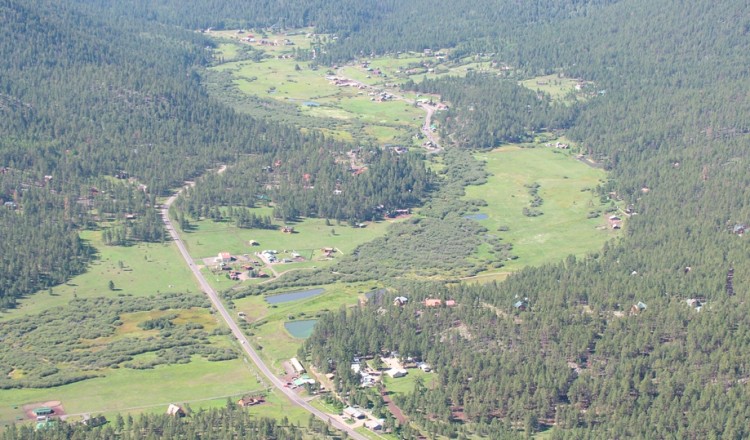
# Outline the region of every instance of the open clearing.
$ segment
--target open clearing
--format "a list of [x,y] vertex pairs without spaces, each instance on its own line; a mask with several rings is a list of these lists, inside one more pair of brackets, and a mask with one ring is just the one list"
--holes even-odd
[[[351,227],[344,223],[338,224],[333,220],[326,226],[326,220],[309,218],[301,221],[287,224],[294,227],[294,233],[283,233],[278,229],[240,229],[230,222],[214,222],[210,219],[191,223],[191,232],[183,233],[182,238],[191,255],[196,261],[206,258],[214,259],[220,252],[228,252],[234,255],[258,259],[252,254],[266,250],[276,250],[280,254],[299,253],[305,260],[287,263],[279,262],[271,264],[272,270],[281,275],[287,271],[316,269],[332,264],[338,258],[353,251],[358,245],[372,240],[385,234],[387,227],[395,220],[368,222],[364,228]],[[236,286],[241,283],[253,283],[262,282],[262,278],[239,282],[230,280],[225,273],[217,272],[213,276],[207,275],[207,279],[219,290],[225,290]],[[251,210],[255,215],[270,215],[270,208],[258,208]],[[321,250],[325,248],[336,248],[330,259],[326,258]],[[258,245],[253,246],[249,244],[250,239],[256,241]],[[271,270],[261,267],[263,271],[270,275]],[[203,271],[207,271],[211,268],[207,267]]]
[[[75,298],[110,297],[122,295],[145,296],[164,293],[197,292],[198,287],[188,269],[181,260],[176,247],[169,243],[137,243],[131,246],[106,246],[101,239],[101,231],[82,231],[80,237],[96,250],[96,257],[87,272],[73,278],[67,283],[54,287],[51,294],[47,291],[42,291],[19,301],[19,308],[0,313],[0,321],[39,313],[46,309],[62,307]],[[110,279],[115,284],[115,291],[110,291],[108,285]]]
[[[507,146],[485,153],[477,153],[477,158],[486,162],[487,171],[492,174],[485,185],[467,187],[466,192],[468,198],[481,198],[489,204],[478,212],[486,214],[488,218],[477,221],[488,228],[490,234],[494,234],[514,245],[513,253],[519,257],[495,272],[510,272],[527,266],[559,261],[571,254],[580,255],[597,250],[610,238],[618,236],[618,232],[607,229],[602,217],[587,219],[589,212],[604,209],[599,200],[589,189],[596,187],[605,177],[604,171],[590,167],[578,161],[569,153],[542,146],[523,148],[519,146]],[[543,204],[537,208],[544,214],[533,218],[523,215],[523,209],[529,206],[532,198],[526,184],[539,183],[539,195],[543,200]],[[507,226],[509,231],[500,231],[500,226]]]
[[[197,356],[188,364],[160,366],[147,370],[136,370],[124,368],[108,370],[105,376],[62,386],[44,389],[26,389],[0,390],[0,423],[10,423],[23,414],[22,406],[27,403],[54,400],[61,400],[67,414],[94,413],[111,413],[133,409],[141,410],[155,405],[154,412],[165,412],[167,404],[218,398],[224,404],[227,396],[235,396],[263,388],[256,380],[249,365],[241,359],[216,362],[210,362]],[[195,409],[200,405],[190,404]]]
[[[349,133],[362,140],[368,140],[384,143],[399,143],[403,145],[414,145],[412,136],[424,116],[424,112],[410,103],[379,95],[380,89],[371,89],[347,83],[335,84],[336,72],[320,68],[311,68],[307,62],[294,60],[295,48],[308,49],[315,44],[314,40],[302,35],[289,36],[283,35],[267,35],[267,44],[262,44],[258,35],[253,42],[242,41],[243,35],[230,33],[212,33],[222,40],[215,57],[221,63],[211,69],[215,72],[229,73],[237,90],[248,95],[289,105],[299,114],[315,118],[325,118],[327,122],[318,126],[327,126],[331,133]],[[260,60],[228,61],[235,59],[239,49],[251,50],[265,54]],[[263,111],[257,106],[245,106],[245,110],[252,113]],[[357,79],[367,80],[370,74],[355,75]],[[376,80],[366,84],[376,84],[382,81]],[[363,130],[365,123],[371,130]],[[336,127],[330,127],[332,119]],[[283,44],[287,40],[292,44]],[[278,107],[271,112],[279,111]],[[237,47],[229,48],[233,44]]]

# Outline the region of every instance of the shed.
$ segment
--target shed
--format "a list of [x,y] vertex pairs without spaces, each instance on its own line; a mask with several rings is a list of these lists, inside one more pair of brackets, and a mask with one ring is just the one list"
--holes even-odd
[[638,303],[634,304],[631,308],[630,313],[633,314],[637,314],[641,312],[647,308],[647,305],[644,303],[639,301]]
[[303,373],[307,370],[303,367],[296,357],[290,358],[290,362],[296,373],[299,374]]
[[386,371],[386,374],[392,378],[398,378],[406,376],[407,372],[405,369],[395,368],[393,368]]
[[251,397],[246,396],[242,398],[237,402],[239,406],[246,407],[256,405],[264,402],[264,398],[255,396]]
[[407,298],[403,296],[399,296],[395,298],[393,304],[397,306],[401,306],[405,305],[408,301],[408,298]]
[[520,300],[522,301],[518,301],[512,305],[517,310],[522,311],[526,311],[528,307],[528,302],[524,300]]
[[382,430],[384,420],[380,419],[371,419],[366,421],[365,421],[364,425],[369,429],[374,431],[377,430]]
[[33,412],[37,417],[42,416],[52,415],[54,412],[53,408],[47,407],[38,407],[33,410]]
[[429,298],[425,300],[425,306],[430,307],[437,307],[441,305],[442,305],[442,300],[440,299]]
[[364,413],[355,408],[350,406],[350,407],[345,408],[343,411],[344,415],[348,416],[354,419],[361,419],[365,417]]

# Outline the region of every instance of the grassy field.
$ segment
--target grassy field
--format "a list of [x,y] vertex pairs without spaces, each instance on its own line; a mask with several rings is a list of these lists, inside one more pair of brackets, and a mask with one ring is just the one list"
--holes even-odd
[[[487,219],[478,221],[492,233],[513,244],[513,253],[518,256],[517,260],[507,262],[506,266],[496,271],[502,279],[507,272],[526,266],[561,260],[570,254],[579,255],[599,249],[605,241],[618,235],[617,231],[608,230],[603,216],[592,219],[587,218],[589,212],[603,209],[598,198],[591,192],[586,190],[599,184],[605,176],[604,171],[587,166],[570,155],[548,147],[526,148],[510,146],[477,155],[478,159],[485,161],[487,170],[492,174],[485,185],[468,187],[466,192],[468,198],[480,198],[487,201],[488,206],[478,211],[487,215]],[[536,217],[523,216],[523,207],[528,207],[531,200],[528,187],[523,186],[535,182],[540,185],[539,194],[544,203],[538,208],[544,214]],[[500,226],[507,226],[509,231],[500,231]],[[478,277],[483,280],[491,280],[494,278]]]
[[[327,128],[331,133],[347,133],[356,137],[383,143],[391,143],[410,139],[412,132],[418,128],[425,112],[404,102],[395,101],[377,102],[371,94],[372,90],[353,87],[338,87],[325,77],[337,73],[331,70],[310,68],[308,63],[295,61],[291,56],[295,47],[308,48],[313,43],[307,36],[297,35],[290,37],[282,35],[269,35],[267,40],[282,42],[287,38],[295,44],[290,46],[282,44],[275,46],[239,41],[247,34],[237,34],[235,30],[209,33],[218,39],[219,46],[216,52],[216,59],[224,61],[211,69],[231,73],[235,84],[241,92],[249,95],[293,105],[299,114],[325,119]],[[351,73],[351,78],[372,85],[382,85],[386,80],[381,76],[371,75],[362,68],[347,66],[340,69],[338,73],[347,75]],[[265,58],[258,62],[250,60],[231,62],[237,55],[239,45],[250,45],[253,49],[265,53]],[[379,59],[382,66],[403,65],[414,60]],[[353,122],[364,123],[373,128],[364,132],[358,127],[352,126]],[[336,129],[329,126],[331,120],[338,121]],[[256,113],[260,110],[255,106],[251,111]]]
[[340,306],[355,304],[366,293],[375,289],[377,285],[373,282],[354,284],[338,284],[325,286],[325,291],[320,295],[305,299],[272,305],[268,304],[262,296],[253,296],[240,299],[234,301],[234,308],[237,313],[242,312],[246,314],[248,322],[257,324],[249,331],[253,332],[251,339],[262,346],[261,354],[274,369],[281,371],[281,363],[295,355],[301,340],[290,335],[284,327],[284,323],[293,320],[313,319],[322,312],[338,310]]
[[[19,301],[19,308],[0,313],[0,321],[38,313],[44,310],[63,306],[75,297],[82,298],[123,295],[146,296],[161,293],[195,292],[199,290],[192,275],[173,244],[138,243],[132,246],[106,246],[101,239],[101,231],[83,231],[80,237],[96,250],[96,258],[86,273],[73,278],[67,283],[53,288],[51,294],[46,290]],[[109,291],[108,284],[110,280],[114,283],[116,291]]]
[[429,388],[433,386],[437,376],[433,372],[428,373],[424,372],[420,369],[416,368],[409,368],[406,376],[399,378],[391,378],[386,375],[383,376],[384,385],[389,392],[396,394],[402,394],[411,393],[414,389],[414,385],[417,378],[422,378],[425,387]]
[[210,362],[196,356],[189,364],[161,366],[148,370],[116,369],[110,370],[102,377],[48,389],[0,390],[0,422],[9,423],[22,415],[21,404],[57,400],[61,401],[67,414],[93,413],[111,414],[117,412],[165,411],[169,403],[189,403],[193,409],[207,405],[224,404],[228,396],[238,396],[265,388],[255,379],[254,370],[242,359],[217,362]]
[[568,94],[577,92],[575,86],[579,82],[575,79],[563,77],[559,77],[555,74],[532,78],[527,80],[521,81],[521,85],[535,91],[539,90],[549,95],[556,100],[564,101]]
[[[197,261],[204,258],[213,258],[220,252],[229,252],[233,255],[249,255],[267,249],[276,250],[283,254],[295,251],[305,257],[306,261],[290,263],[275,263],[272,268],[279,274],[291,270],[310,269],[332,264],[338,256],[351,252],[360,244],[370,241],[384,234],[391,221],[369,222],[365,228],[354,228],[342,223],[338,225],[335,221],[327,226],[325,219],[306,219],[293,224],[295,230],[294,234],[285,234],[276,229],[271,230],[259,229],[241,229],[230,223],[218,223],[208,220],[191,223],[191,232],[180,235],[191,255]],[[224,274],[206,276],[213,285],[221,290],[236,286],[238,282],[228,280]],[[331,247],[337,249],[332,260],[324,260],[321,248]],[[252,211],[257,215],[270,215],[270,208],[258,208]],[[256,240],[259,246],[249,246],[249,240]]]

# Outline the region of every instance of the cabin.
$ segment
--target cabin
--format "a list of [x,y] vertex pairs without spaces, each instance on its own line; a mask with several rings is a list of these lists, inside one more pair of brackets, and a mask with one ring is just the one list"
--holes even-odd
[[365,418],[365,416],[362,412],[355,408],[350,406],[351,407],[348,407],[343,410],[343,414],[353,419],[361,419]]
[[404,369],[398,368],[392,368],[388,370],[387,369],[386,373],[389,377],[394,378],[398,378],[406,376],[408,372]]
[[647,306],[645,303],[639,301],[639,302],[631,306],[630,313],[632,315],[636,315],[645,310],[646,310]]
[[621,229],[622,225],[622,221],[620,217],[616,215],[612,215],[608,217],[608,223],[611,229],[615,230],[616,229]]
[[368,420],[364,423],[365,427],[373,431],[382,430],[383,428],[383,422],[385,422],[381,419],[372,419]]
[[220,252],[218,255],[216,262],[223,263],[228,263],[232,261],[232,257],[230,253],[228,252]]

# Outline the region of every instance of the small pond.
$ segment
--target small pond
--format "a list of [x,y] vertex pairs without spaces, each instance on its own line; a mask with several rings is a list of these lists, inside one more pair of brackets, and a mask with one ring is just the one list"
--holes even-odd
[[311,334],[313,330],[315,323],[318,321],[314,319],[312,320],[306,320],[294,321],[286,322],[284,325],[286,329],[293,337],[303,339],[308,338]]
[[487,214],[483,213],[477,213],[475,214],[465,215],[464,218],[472,220],[476,220],[476,221],[488,219],[489,218]]
[[266,296],[265,299],[269,304],[277,304],[308,298],[319,295],[324,292],[324,288],[317,288],[308,290],[291,292],[275,295],[270,296]]

